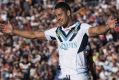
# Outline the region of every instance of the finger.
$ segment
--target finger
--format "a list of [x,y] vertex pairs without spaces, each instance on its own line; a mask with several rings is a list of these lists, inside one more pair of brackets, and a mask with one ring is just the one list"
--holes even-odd
[[0,24],[0,31],[2,31],[5,25],[4,24]]
[[108,24],[115,23],[117,22],[117,19],[113,19],[107,22],[110,23]]
[[0,31],[3,31],[3,28],[0,27]]
[[111,19],[116,19],[116,17],[112,15],[108,18],[110,19],[113,20]]
[[115,19],[111,21],[113,22],[111,23],[116,24],[117,23],[117,19]]
[[8,24],[11,24],[9,20],[8,19]]
[[108,19],[109,20],[111,20],[113,18],[112,14]]
[[8,24],[10,24],[10,21],[8,19]]
[[5,24],[0,23],[0,26],[4,26]]
[[0,27],[0,31],[3,32],[4,28],[5,27]]
[[2,31],[5,32],[6,31],[6,27],[2,28]]
[[109,20],[112,19],[112,15],[111,17],[110,15]]
[[112,20],[108,23],[113,24],[117,22],[117,20]]

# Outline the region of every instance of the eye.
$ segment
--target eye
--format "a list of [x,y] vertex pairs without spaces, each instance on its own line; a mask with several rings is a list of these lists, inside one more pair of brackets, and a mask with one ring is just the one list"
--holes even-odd
[[54,15],[55,18],[58,18],[56,17],[58,16]]
[[62,14],[59,14],[59,16],[62,16]]

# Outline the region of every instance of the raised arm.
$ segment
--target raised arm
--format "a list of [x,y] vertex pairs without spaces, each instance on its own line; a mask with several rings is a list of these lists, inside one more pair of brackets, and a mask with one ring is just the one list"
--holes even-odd
[[106,25],[98,26],[94,27],[90,27],[88,33],[89,31],[89,36],[96,36],[107,32],[108,30],[113,29],[114,29],[117,21],[115,20],[117,19],[113,19],[109,18],[109,20],[108,20]]
[[13,32],[12,33],[22,37],[33,39],[35,38],[43,40],[47,39],[45,37],[45,35],[43,31],[33,31],[23,30],[13,29]]
[[26,38],[35,39],[33,38],[41,39],[45,40],[46,39],[45,36],[44,32],[37,31],[25,30],[13,29],[13,27],[9,22],[7,25],[3,25],[2,30],[3,33],[13,34]]

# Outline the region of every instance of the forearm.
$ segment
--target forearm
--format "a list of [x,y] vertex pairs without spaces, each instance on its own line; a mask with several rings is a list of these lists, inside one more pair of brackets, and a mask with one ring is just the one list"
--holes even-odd
[[28,31],[24,30],[26,31],[22,30],[15,29],[11,32],[14,34],[25,38],[31,38],[31,39],[36,37],[34,35],[36,34],[32,31]]
[[45,35],[43,31],[33,31],[23,30],[13,29],[12,33],[19,36],[26,38],[34,39],[35,38],[42,40],[46,40],[46,39]]
[[105,33],[111,29],[106,25],[107,26],[102,25],[104,26],[98,26],[97,28],[97,32],[96,30],[97,34],[101,34]]
[[90,36],[95,36],[108,32],[110,29],[108,26],[104,25],[101,26],[91,27],[90,31],[89,29]]

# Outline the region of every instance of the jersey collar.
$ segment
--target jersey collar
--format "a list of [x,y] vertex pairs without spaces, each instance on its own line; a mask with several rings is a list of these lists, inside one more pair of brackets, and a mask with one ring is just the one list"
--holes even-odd
[[78,20],[77,22],[70,26],[65,28],[62,26],[62,28],[61,26],[62,30],[66,31],[64,30],[70,30],[75,27],[77,27],[75,26],[79,24]]

